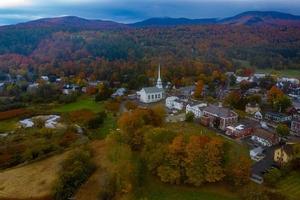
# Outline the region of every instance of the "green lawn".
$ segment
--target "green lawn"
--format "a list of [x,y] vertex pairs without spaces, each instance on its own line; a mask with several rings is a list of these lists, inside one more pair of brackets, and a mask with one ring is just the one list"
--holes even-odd
[[279,191],[280,191],[284,194],[288,196],[290,200],[298,200],[300,196],[300,173],[294,172],[291,173],[291,174],[286,177],[281,181],[279,182],[278,187]]
[[74,111],[83,109],[87,109],[92,111],[95,112],[99,112],[104,110],[104,103],[102,102],[95,102],[93,98],[83,98],[73,103],[62,105],[58,106],[58,107],[53,109],[54,112],[59,112],[61,113]]
[[274,70],[270,68],[266,68],[268,69],[256,69],[256,73],[260,73],[273,74],[279,76],[292,77],[296,78],[300,78],[300,70],[294,70],[290,69],[284,70]]
[[15,119],[10,119],[8,120],[0,121],[0,133],[3,132],[8,132],[14,130],[17,126],[17,120]]
[[142,188],[137,190],[134,195],[130,199],[134,200],[136,199],[159,200],[217,200],[238,200],[237,196],[221,185],[214,185],[204,186],[199,188],[195,188],[186,186],[177,186],[173,185],[165,184],[156,179],[152,177],[148,177],[145,184],[143,184]]

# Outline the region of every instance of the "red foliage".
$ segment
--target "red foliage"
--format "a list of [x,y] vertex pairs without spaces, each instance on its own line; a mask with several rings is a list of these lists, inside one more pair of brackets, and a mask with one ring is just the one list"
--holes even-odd
[[0,113],[0,120],[4,120],[13,118],[18,117],[24,116],[25,115],[29,113],[29,111],[25,109],[21,109],[23,108],[19,109],[15,109],[7,111],[1,112]]

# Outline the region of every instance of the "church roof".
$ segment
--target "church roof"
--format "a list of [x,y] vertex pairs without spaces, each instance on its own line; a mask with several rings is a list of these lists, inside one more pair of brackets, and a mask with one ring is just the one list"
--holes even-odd
[[145,93],[157,93],[162,92],[165,90],[155,87],[148,87],[141,89],[145,91]]

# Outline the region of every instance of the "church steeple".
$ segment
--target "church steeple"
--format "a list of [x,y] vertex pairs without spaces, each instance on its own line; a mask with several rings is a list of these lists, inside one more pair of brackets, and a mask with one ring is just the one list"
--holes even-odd
[[163,87],[161,77],[160,69],[160,65],[159,63],[158,70],[158,77],[156,87],[162,89]]

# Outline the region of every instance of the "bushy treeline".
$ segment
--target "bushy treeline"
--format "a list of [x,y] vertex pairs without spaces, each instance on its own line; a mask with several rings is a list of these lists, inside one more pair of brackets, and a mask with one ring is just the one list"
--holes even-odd
[[62,164],[62,168],[59,175],[59,179],[56,184],[54,188],[54,199],[59,200],[65,200],[71,198],[74,193],[79,186],[87,180],[87,179],[95,169],[95,165],[92,163],[91,158],[92,156],[90,151],[86,149],[81,149],[72,153]]

